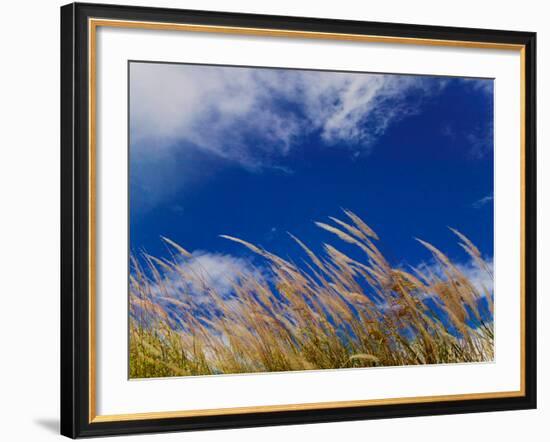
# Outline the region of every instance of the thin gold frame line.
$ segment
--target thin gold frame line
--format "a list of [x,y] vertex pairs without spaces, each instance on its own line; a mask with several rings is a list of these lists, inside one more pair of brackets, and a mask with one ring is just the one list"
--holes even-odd
[[[313,403],[287,404],[281,405],[262,406],[191,410],[159,412],[150,412],[126,414],[104,415],[97,416],[90,422],[95,423],[103,422],[124,421],[184,417],[195,417],[244,414],[252,412],[267,412],[320,410],[330,408],[356,407],[381,405],[410,404],[415,404],[431,402],[452,401],[457,401],[471,398],[472,394],[462,394],[460,395],[448,395],[417,397],[410,398],[406,397],[400,398],[376,399],[365,401],[356,400],[352,401],[344,401]],[[477,395],[476,399],[488,399],[518,397],[522,396],[521,391],[511,391],[507,392],[481,393]]]
[[[298,410],[315,410],[331,408],[356,407],[379,405],[404,404],[465,400],[469,399],[478,400],[482,399],[519,397],[525,395],[525,205],[525,45],[461,41],[329,33],[250,28],[146,22],[92,19],[88,20],[89,42],[89,200],[89,365],[89,423],[199,416],[207,416]],[[96,415],[96,314],[95,309],[96,235],[96,132],[96,31],[98,26],[216,33],[322,39],[384,43],[397,43],[436,46],[513,50],[519,50],[520,54],[520,176],[521,219],[520,244],[520,280],[520,391],[515,391],[397,398],[293,404],[178,411],[101,415]]]
[[339,40],[378,43],[394,43],[433,46],[443,46],[508,50],[521,50],[523,45],[517,44],[451,40],[405,37],[383,36],[326,32],[298,31],[293,30],[256,28],[229,26],[200,25],[194,24],[168,23],[106,19],[98,19],[92,18],[88,19],[97,26],[127,28],[197,32],[265,36],[270,36],[318,39]]

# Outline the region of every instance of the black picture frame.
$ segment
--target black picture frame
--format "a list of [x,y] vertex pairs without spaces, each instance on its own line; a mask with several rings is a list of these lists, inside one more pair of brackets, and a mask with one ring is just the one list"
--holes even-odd
[[[61,434],[72,438],[93,436],[245,427],[433,415],[536,408],[536,33],[524,32],[321,19],[173,9],[74,3],[61,7]],[[90,192],[88,176],[90,158],[87,149],[89,137],[89,86],[88,81],[89,45],[88,18],[98,18],[168,23],[178,23],[263,29],[273,29],[327,33],[384,36],[406,38],[520,45],[524,47],[524,80],[525,84],[524,119],[524,185],[525,189],[524,208],[524,308],[524,392],[523,396],[330,408],[311,410],[279,411],[192,417],[174,417],[96,422],[90,420],[89,368],[90,332],[89,281],[90,247],[88,233],[90,220],[89,207]]]

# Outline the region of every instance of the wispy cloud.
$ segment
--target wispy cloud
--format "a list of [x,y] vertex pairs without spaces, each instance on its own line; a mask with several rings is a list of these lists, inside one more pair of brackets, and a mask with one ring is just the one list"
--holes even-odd
[[[136,62],[130,64],[130,119],[132,188],[139,197],[132,208],[149,208],[184,188],[188,188],[226,164],[236,165],[252,172],[270,171],[281,174],[294,173],[285,160],[289,154],[304,145],[303,138],[317,134],[320,148],[338,147],[346,149],[351,159],[368,154],[384,134],[397,122],[421,111],[423,103],[446,87],[450,80],[437,77],[250,68]],[[483,134],[474,133],[472,143],[478,153],[483,151]],[[472,88],[485,87],[483,82],[471,79]]]
[[473,203],[472,206],[473,208],[478,209],[479,209],[492,202],[493,200],[494,199],[492,194],[481,198]]
[[[460,127],[460,121],[446,122],[441,128],[441,134],[449,139],[454,143],[458,143],[471,158],[475,160],[479,160],[484,158],[493,151],[494,138],[493,134],[494,130],[494,125],[491,118],[486,118],[473,127]],[[481,97],[485,97],[484,109],[486,109],[488,115],[492,115],[494,83],[493,79],[458,78],[453,80],[467,87],[465,91],[472,91]]]
[[131,134],[134,148],[146,147],[149,156],[157,151],[194,147],[240,164],[250,169],[259,169],[276,165],[277,160],[299,145],[299,139],[317,130],[325,144],[331,145],[343,143],[354,149],[369,149],[391,124],[418,111],[418,106],[424,97],[442,88],[446,80],[427,77],[267,69],[138,63],[131,63]]
[[486,93],[492,96],[494,89],[494,79],[490,78],[461,78],[457,80],[464,84],[468,84],[473,90],[477,91],[481,91]]
[[469,143],[470,147],[469,154],[475,159],[481,159],[485,157],[488,153],[493,151],[493,125],[492,121],[484,127],[478,127],[473,131],[467,134],[466,137]]
[[494,139],[493,132],[493,128],[494,126],[492,121],[489,121],[485,124],[476,126],[467,130],[461,130],[456,128],[449,122],[444,124],[441,128],[440,133],[454,144],[458,143],[462,147],[469,157],[475,160],[480,160],[487,157],[493,150]]

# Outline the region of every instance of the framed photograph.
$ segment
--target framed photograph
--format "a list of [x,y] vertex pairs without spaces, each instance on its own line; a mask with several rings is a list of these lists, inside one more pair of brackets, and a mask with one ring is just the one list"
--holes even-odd
[[72,4],[61,7],[61,434],[71,437],[242,427],[536,408],[536,273],[535,80],[536,40],[535,33],[89,4]]

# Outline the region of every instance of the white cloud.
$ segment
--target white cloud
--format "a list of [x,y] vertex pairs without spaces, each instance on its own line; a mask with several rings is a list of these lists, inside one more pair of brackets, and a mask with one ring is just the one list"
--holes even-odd
[[493,195],[491,194],[479,199],[480,200],[475,201],[472,205],[473,208],[478,209],[483,207],[487,204],[493,201]]
[[478,90],[484,92],[488,94],[492,94],[494,90],[494,79],[490,78],[462,78],[461,81],[470,84],[473,90]]
[[484,158],[487,154],[493,151],[493,124],[491,120],[487,125],[483,126],[479,126],[474,130],[466,135],[466,139],[468,142],[470,147],[469,152],[471,156],[475,159],[480,159]]
[[[212,253],[201,251],[195,251],[190,258],[180,258],[178,264],[180,272],[175,270],[164,275],[163,285],[167,287],[172,296],[177,295],[184,296],[193,295],[196,302],[207,295],[206,290],[213,290],[220,296],[228,296],[232,294],[234,285],[243,277],[249,277],[253,275],[257,275],[259,271],[247,260],[226,254]],[[160,286],[156,285],[152,290],[156,294],[162,297],[163,293]]]
[[[437,91],[445,85],[445,80],[425,77],[372,74],[225,67],[167,64],[131,63],[131,128],[133,153],[153,155],[163,151],[182,149],[193,147],[237,163],[254,170],[277,165],[277,161],[298,145],[300,138],[317,130],[326,144],[344,143],[367,151],[392,123],[417,111],[423,97]],[[412,92],[417,92],[414,100],[410,100]]]
[[441,134],[456,142],[464,143],[464,148],[472,159],[479,160],[484,158],[493,151],[494,137],[493,138],[494,126],[492,119],[487,117],[492,114],[494,84],[492,79],[462,78],[457,78],[456,81],[465,86],[478,95],[484,96],[486,100],[484,105],[487,116],[479,123],[467,128],[460,128],[459,121],[449,122],[445,123],[441,129]]
[[195,252],[191,260],[184,264],[187,271],[199,276],[206,286],[216,290],[218,294],[223,296],[231,293],[233,289],[233,285],[237,283],[242,276],[249,276],[255,273],[255,271],[249,262],[241,258],[234,257],[230,255],[201,252]]
[[[457,267],[468,279],[480,293],[484,293],[488,291],[491,295],[493,292],[493,285],[494,283],[492,275],[485,270],[476,265],[473,261],[463,264],[458,264]],[[485,259],[489,272],[494,273],[493,264],[493,259]]]
[[[152,263],[160,273],[153,272],[149,274],[150,279],[148,291],[155,299],[155,303],[159,304],[169,316],[175,326],[186,328],[185,322],[180,321],[187,315],[191,315],[198,320],[205,320],[218,313],[220,306],[218,297],[224,298],[224,308],[233,308],[241,302],[234,288],[252,280],[266,280],[267,276],[262,273],[263,268],[254,267],[249,260],[225,254],[195,251],[189,257],[181,255],[174,256],[172,263],[176,265],[169,270],[157,262]],[[138,301],[134,306],[139,316],[141,306]]]
[[[485,258],[484,261],[487,266],[487,269],[481,269],[473,259],[463,263],[459,263],[453,262],[453,264],[472,284],[480,294],[493,293],[494,284],[493,277],[494,271],[493,258]],[[429,275],[431,274],[443,279],[447,278],[440,265],[434,262],[429,263],[424,263],[418,266],[418,269],[424,274]]]
[[[131,174],[133,195],[132,208],[139,211],[146,210],[182,191],[193,192],[194,182],[207,180],[229,162],[254,172],[268,170],[274,173],[293,173],[285,159],[290,152],[301,147],[304,138],[314,133],[319,135],[320,147],[343,146],[350,158],[356,158],[370,152],[381,136],[396,122],[421,111],[424,100],[438,93],[453,80],[435,77],[253,68],[132,62],[130,66],[130,96]],[[468,138],[473,158],[482,158],[491,148],[492,127],[487,131],[474,131]],[[463,79],[474,90],[490,91],[493,87],[490,80]]]

